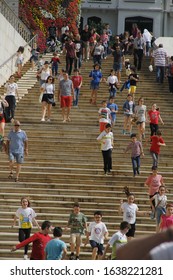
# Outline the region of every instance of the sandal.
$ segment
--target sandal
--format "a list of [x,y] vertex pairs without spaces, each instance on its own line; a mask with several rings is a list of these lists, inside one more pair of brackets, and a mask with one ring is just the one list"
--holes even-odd
[[15,178],[15,182],[18,182],[19,180],[19,178]]
[[9,176],[7,177],[10,179],[14,178],[13,177],[13,172],[10,172]]

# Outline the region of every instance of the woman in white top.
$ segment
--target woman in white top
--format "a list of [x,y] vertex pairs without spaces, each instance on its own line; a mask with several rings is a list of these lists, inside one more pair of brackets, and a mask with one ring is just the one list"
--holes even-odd
[[54,97],[55,87],[54,82],[54,78],[52,76],[48,76],[48,77],[45,83],[43,83],[40,89],[41,93],[43,94],[42,99],[42,117],[41,121],[43,122],[45,121],[46,111],[47,113],[47,121],[50,121],[51,112],[52,106],[55,106]]
[[49,62],[47,61],[45,61],[44,65],[40,71],[39,70],[40,74],[40,84],[42,87],[43,82],[44,84],[45,82],[46,81],[48,77],[52,75],[52,71],[50,67],[49,66]]
[[14,120],[15,109],[16,105],[16,94],[18,99],[19,99],[18,89],[18,85],[14,82],[15,78],[14,75],[11,75],[8,82],[6,83],[4,87],[5,91],[6,94],[5,99],[8,103],[9,105],[10,106],[6,108],[6,121],[9,122]]
[[137,122],[136,123],[138,127],[139,140],[141,141],[143,141],[141,140],[145,138],[145,123],[147,120],[147,110],[146,105],[143,105],[144,101],[144,100],[141,96],[138,101],[138,105],[136,106],[135,107],[135,114],[137,118]]
[[17,51],[17,55],[16,53],[17,57],[16,60],[15,65],[17,68],[17,74],[19,78],[21,77],[22,65],[23,65],[24,57],[23,58],[24,47],[20,46]]
[[116,95],[116,90],[119,84],[117,76],[116,77],[114,69],[111,69],[110,74],[108,77],[106,82],[109,86],[109,90],[110,96],[108,97],[115,97]]

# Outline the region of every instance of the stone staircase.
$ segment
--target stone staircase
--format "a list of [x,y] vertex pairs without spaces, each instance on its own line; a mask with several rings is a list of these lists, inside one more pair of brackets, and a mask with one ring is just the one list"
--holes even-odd
[[[37,219],[40,223],[45,220],[50,220],[54,226],[65,227],[74,202],[78,201],[81,206],[81,210],[87,217],[89,222],[93,220],[93,213],[97,210],[103,210],[103,220],[107,225],[110,236],[117,230],[122,218],[118,213],[120,199],[126,199],[122,188],[127,185],[135,194],[135,201],[141,210],[150,210],[147,192],[144,187],[144,183],[151,170],[152,161],[149,152],[149,146],[144,146],[145,155],[141,163],[141,175],[134,179],[132,173],[130,154],[123,155],[123,150],[129,142],[129,136],[122,135],[123,119],[122,105],[126,99],[126,91],[117,94],[116,101],[119,107],[116,124],[113,130],[115,141],[113,156],[113,176],[104,176],[102,158],[99,146],[95,138],[99,135],[98,112],[101,100],[108,99],[108,86],[102,82],[98,95],[98,106],[89,104],[90,93],[89,80],[88,76],[93,64],[91,60],[83,64],[81,71],[84,80],[79,102],[79,108],[72,108],[71,115],[72,122],[63,124],[59,103],[53,108],[51,122],[41,123],[41,105],[38,101],[39,95],[39,84],[35,77],[35,72],[29,70],[30,64],[26,65],[25,73],[18,83],[21,89],[20,94],[22,98],[17,106],[16,117],[22,122],[22,127],[27,133],[29,140],[29,154],[22,167],[21,180],[17,183],[8,179],[9,172],[7,155],[0,153],[0,259],[23,259],[23,249],[10,253],[11,246],[17,243],[17,228],[11,228],[14,214],[20,204],[20,198],[24,195],[29,196],[31,200],[31,205],[37,213]],[[167,146],[162,148],[159,165],[159,170],[162,175],[169,190],[168,197],[169,202],[173,200],[172,189],[173,170],[172,125],[172,107],[173,103],[172,96],[168,91],[167,81],[162,86],[155,83],[154,73],[148,71],[149,62],[146,57],[143,64],[143,70],[139,73],[140,81],[137,88],[136,100],[142,95],[145,99],[148,110],[155,101],[160,108],[162,117],[165,124],[162,129],[164,138]],[[155,230],[155,222],[148,217],[138,216],[136,237],[146,234],[152,234]],[[104,77],[108,77],[112,64],[112,57],[103,62],[102,70]],[[91,249],[89,245],[81,248],[81,259],[91,259]],[[69,246],[69,231],[62,236]],[[11,124],[6,124],[6,136],[11,127]],[[145,137],[149,137],[149,125],[147,125]],[[60,67],[66,66],[62,55]],[[126,79],[124,70],[122,76],[122,81]],[[51,59],[48,54],[45,60]],[[38,229],[33,228],[32,232]],[[133,131],[137,131],[134,126]]]

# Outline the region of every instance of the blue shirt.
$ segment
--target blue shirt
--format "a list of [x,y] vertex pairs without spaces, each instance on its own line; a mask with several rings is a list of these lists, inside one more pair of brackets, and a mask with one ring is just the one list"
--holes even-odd
[[90,72],[89,77],[92,77],[94,79],[90,81],[92,82],[91,83],[95,85],[95,84],[99,84],[100,81],[102,77],[102,74],[100,70],[94,70]]
[[54,239],[50,240],[47,244],[45,248],[45,251],[47,255],[47,260],[60,260],[62,257],[63,249],[67,248],[66,247],[66,243],[59,239],[54,238],[56,239]]
[[114,119],[116,117],[116,113],[114,112],[112,112],[112,110],[118,111],[118,107],[117,104],[113,103],[108,103],[107,106],[110,110],[111,112],[111,115]]
[[11,130],[8,135],[7,139],[9,140],[9,152],[10,152],[14,153],[19,154],[24,152],[24,142],[28,140],[25,131],[20,130],[16,132],[13,130]]

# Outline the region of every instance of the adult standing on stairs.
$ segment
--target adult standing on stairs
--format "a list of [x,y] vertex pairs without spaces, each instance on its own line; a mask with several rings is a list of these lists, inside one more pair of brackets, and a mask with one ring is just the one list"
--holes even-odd
[[141,70],[142,61],[143,57],[143,55],[146,51],[146,47],[145,42],[142,36],[141,31],[138,31],[137,36],[134,40],[134,64],[138,71]]
[[17,120],[15,120],[14,123],[14,129],[12,129],[9,133],[7,137],[6,146],[6,152],[9,156],[9,163],[10,171],[9,178],[13,178],[13,171],[15,162],[15,160],[17,165],[16,170],[16,174],[15,181],[16,183],[19,179],[19,175],[21,170],[21,165],[24,161],[24,153],[27,157],[28,153],[28,139],[26,134],[25,131],[21,130],[20,127],[20,122]]
[[6,116],[6,122],[9,122],[14,120],[15,109],[16,105],[16,94],[19,101],[19,99],[18,86],[16,82],[15,84],[15,79],[14,75],[11,75],[8,82],[5,84],[4,88],[6,96],[5,95],[5,100],[8,102],[9,106],[5,108]]
[[168,55],[166,51],[163,47],[163,44],[159,44],[158,48],[153,52],[151,60],[151,65],[153,64],[153,60],[156,68],[156,82],[162,84],[164,80],[165,70],[166,65],[167,67],[168,61]]

